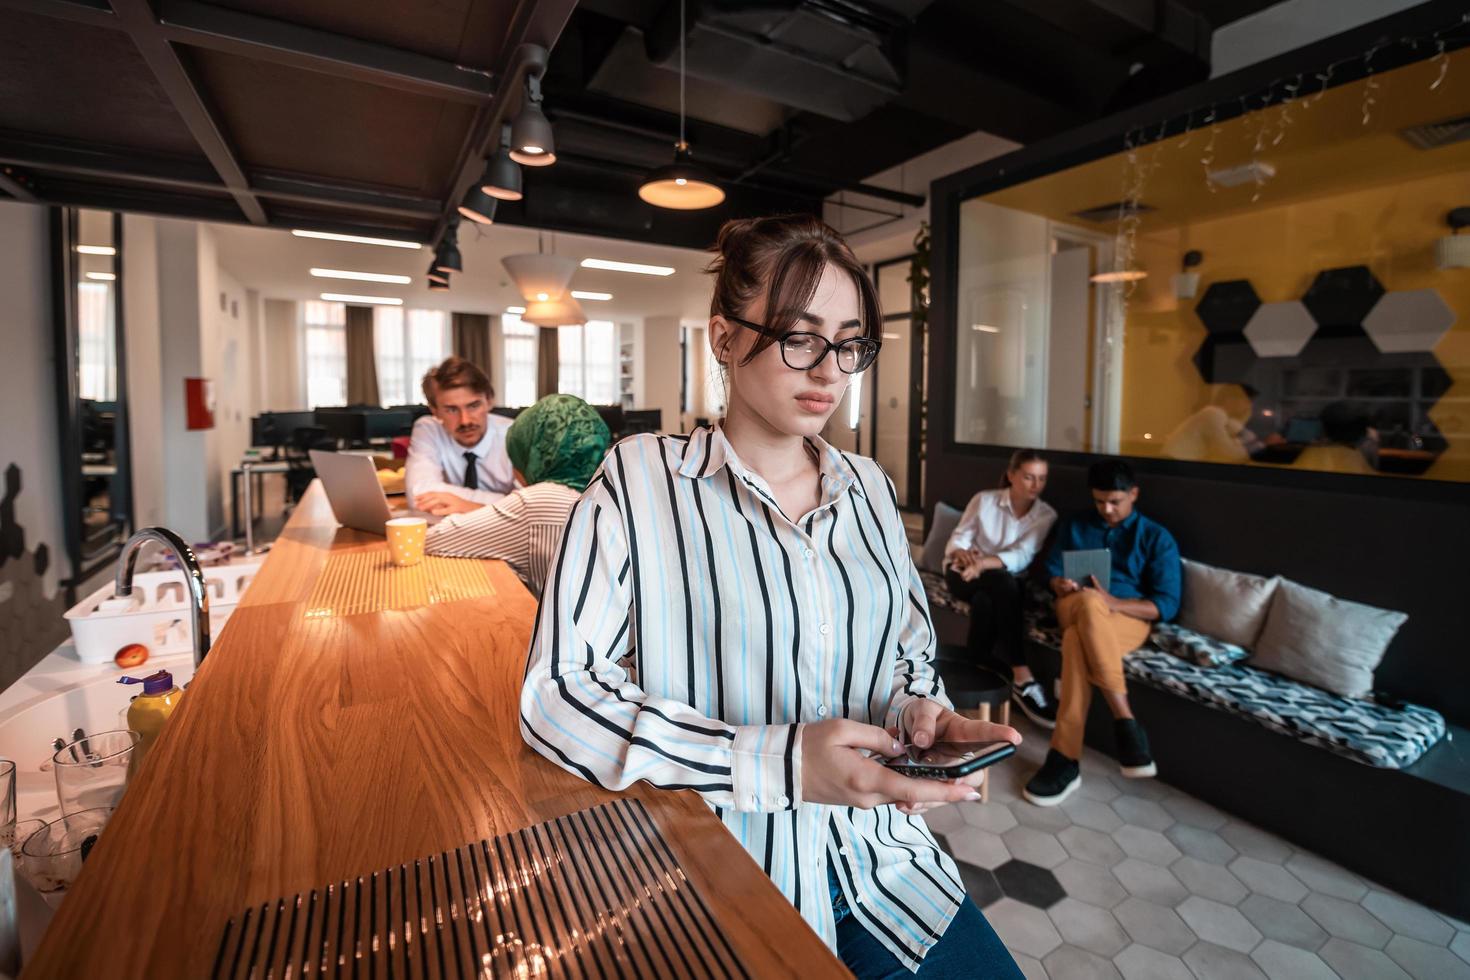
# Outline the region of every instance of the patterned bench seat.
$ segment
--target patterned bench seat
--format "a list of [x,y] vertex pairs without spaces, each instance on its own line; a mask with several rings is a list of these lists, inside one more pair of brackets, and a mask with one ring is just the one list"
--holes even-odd
[[[1241,663],[1248,652],[1170,623],[1156,629],[1149,642],[1125,660],[1125,673],[1133,680],[1241,718],[1360,763],[1378,768],[1397,769],[1409,767],[1446,734],[1446,722],[1438,712],[1416,705],[1389,706],[1371,701],[1344,698]],[[1026,630],[1029,641],[1059,652],[1061,635],[1052,617],[1033,611],[1026,616]],[[949,594],[941,575],[920,572],[932,604],[968,617],[969,606]]]

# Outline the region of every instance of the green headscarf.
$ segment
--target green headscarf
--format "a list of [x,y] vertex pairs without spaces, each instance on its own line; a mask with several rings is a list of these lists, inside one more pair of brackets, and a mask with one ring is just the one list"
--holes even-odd
[[506,434],[506,449],[511,462],[529,484],[548,482],[563,484],[579,492],[584,491],[607,452],[611,442],[611,433],[599,414],[583,400],[573,395],[553,394],[541,400],[518,415]]

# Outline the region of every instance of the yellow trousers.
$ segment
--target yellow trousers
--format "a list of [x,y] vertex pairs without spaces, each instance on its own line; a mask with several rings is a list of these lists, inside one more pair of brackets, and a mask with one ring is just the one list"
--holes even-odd
[[1122,661],[1126,655],[1139,647],[1149,636],[1150,624],[1142,620],[1109,610],[1097,591],[1086,589],[1060,598],[1055,605],[1059,624],[1063,628],[1061,689],[1057,721],[1050,746],[1074,761],[1080,759],[1087,715],[1094,685],[1106,692],[1126,692]]

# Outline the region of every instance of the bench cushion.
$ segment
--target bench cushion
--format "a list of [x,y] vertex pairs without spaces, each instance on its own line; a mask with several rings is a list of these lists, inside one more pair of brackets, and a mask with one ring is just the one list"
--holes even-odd
[[1242,661],[1250,657],[1250,651],[1242,647],[1174,623],[1160,623],[1154,625],[1150,638],[1150,644],[1158,649],[1202,668],[1219,667]]
[[1204,668],[1163,652],[1143,649],[1128,657],[1123,664],[1129,678],[1247,719],[1281,734],[1292,736],[1353,760],[1378,768],[1397,769],[1409,766],[1446,734],[1444,718],[1431,709],[1409,704],[1394,708],[1367,700],[1346,698],[1241,664]]

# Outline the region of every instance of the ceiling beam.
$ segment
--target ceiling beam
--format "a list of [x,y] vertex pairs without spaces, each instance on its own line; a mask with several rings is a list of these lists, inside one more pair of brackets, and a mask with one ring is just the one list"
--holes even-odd
[[0,8],[8,9],[66,21],[113,29],[121,29],[117,18],[104,0],[0,0]]
[[429,242],[433,246],[441,239],[462,197],[483,170],[485,157],[498,142],[502,122],[512,105],[518,107],[521,100],[521,87],[526,73],[533,68],[543,72],[547,55],[555,44],[576,6],[576,0],[519,0],[497,60],[495,92],[491,101],[479,107],[458,157],[448,195]]
[[44,202],[35,194],[21,176],[13,171],[8,167],[0,167],[0,190],[9,195],[12,199],[26,203],[39,204]]
[[387,87],[465,103],[480,104],[490,100],[494,80],[491,73],[409,51],[191,0],[161,0],[156,11],[163,36],[170,41],[230,53]]
[[172,105],[246,217],[253,224],[264,225],[269,223],[263,207],[251,191],[243,170],[221,127],[205,102],[202,92],[162,31],[147,0],[110,0],[112,7],[124,29],[136,46]]

